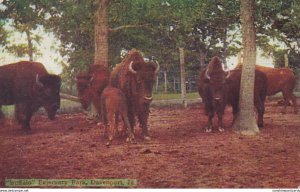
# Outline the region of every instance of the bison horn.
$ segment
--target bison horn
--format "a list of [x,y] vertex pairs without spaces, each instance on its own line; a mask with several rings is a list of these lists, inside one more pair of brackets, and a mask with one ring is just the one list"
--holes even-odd
[[36,83],[39,87],[43,87],[44,85],[43,84],[39,79],[39,75],[37,73],[36,76]]
[[230,75],[230,70],[226,71],[225,70],[226,77],[227,79]]
[[158,73],[160,68],[160,66],[157,60],[156,62],[157,66],[156,67],[155,73]]
[[132,68],[133,61],[131,61],[129,65],[129,71],[134,74],[138,73]]
[[225,71],[226,78],[228,78],[230,75],[230,69],[229,71],[227,66],[223,64],[222,66],[223,70],[224,71]]
[[210,79],[210,77],[208,73],[208,69],[206,69],[205,76],[207,79]]
[[151,97],[144,97],[145,100],[152,100],[153,99],[152,95]]

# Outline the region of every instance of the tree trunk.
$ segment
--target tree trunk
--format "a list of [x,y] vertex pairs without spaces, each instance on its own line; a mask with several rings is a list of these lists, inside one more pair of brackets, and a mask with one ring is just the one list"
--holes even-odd
[[163,75],[164,73],[164,93],[167,93],[168,91],[168,85],[167,76],[167,72],[165,69]]
[[205,63],[206,55],[201,49],[199,54],[200,58],[200,70],[204,68],[205,67]]
[[239,105],[240,109],[236,119],[233,126],[233,130],[239,134],[248,135],[254,135],[259,133],[259,129],[257,125],[255,116],[254,107],[254,96],[253,92],[254,88],[255,70],[256,56],[256,35],[254,23],[254,16],[255,16],[254,12],[255,0],[241,0],[241,4],[240,11],[241,15],[242,31],[243,46],[244,54],[244,64],[242,69],[241,80],[241,84]]
[[185,81],[186,83],[185,76],[185,68],[184,63],[185,65],[184,56],[184,50],[183,48],[179,48],[180,62],[180,67],[181,83],[181,97],[183,104],[183,105],[186,109],[187,105],[186,98],[186,86]]
[[33,49],[32,40],[31,36],[30,31],[31,30],[27,29],[25,31],[28,43],[28,49],[29,61],[33,61]]
[[225,68],[227,70],[228,68],[226,59],[227,57],[228,44],[227,39],[227,29],[225,29],[223,39],[223,53],[222,57]]
[[177,77],[173,76],[173,92],[176,93],[177,92],[176,87],[176,78]]
[[155,92],[158,93],[159,79],[158,74],[156,77],[156,81]]
[[108,67],[109,48],[108,41],[108,31],[109,29],[107,21],[107,10],[110,0],[98,0],[98,4],[97,9],[95,13],[95,38],[95,49],[94,64],[104,65],[104,66]]

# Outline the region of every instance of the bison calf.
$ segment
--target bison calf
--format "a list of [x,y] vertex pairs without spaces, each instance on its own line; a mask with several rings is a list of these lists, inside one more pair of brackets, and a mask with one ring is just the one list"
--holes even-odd
[[104,89],[102,94],[101,97],[101,109],[102,119],[105,126],[105,134],[106,134],[108,130],[108,140],[107,145],[110,145],[115,135],[116,131],[118,128],[118,115],[120,114],[123,120],[124,124],[124,126],[127,130],[127,134],[128,136],[127,141],[130,141],[131,143],[135,143],[135,137],[134,139],[133,129],[130,125],[128,117],[128,110],[126,100],[124,95],[122,91],[119,89],[112,87],[109,86]]

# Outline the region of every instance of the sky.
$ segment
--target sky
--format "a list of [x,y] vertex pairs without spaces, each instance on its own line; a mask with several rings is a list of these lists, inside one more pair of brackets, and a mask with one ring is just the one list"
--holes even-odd
[[[61,45],[60,41],[57,39],[53,33],[46,33],[43,29],[42,27],[38,27],[37,29],[33,31],[33,34],[37,34],[41,36],[42,36],[41,43],[37,44],[37,48],[41,54],[41,56],[35,56],[34,54],[34,61],[40,62],[44,64],[49,73],[56,74],[60,74],[62,71],[62,67],[60,63],[63,61],[66,62],[66,58],[65,60],[61,55],[60,56],[59,49]],[[25,55],[27,56],[21,58],[7,52],[4,48],[0,46],[0,65],[3,65],[12,63],[17,62],[23,60],[29,60],[29,56]],[[9,42],[25,43],[27,42],[25,34],[21,34],[17,32],[12,31],[9,36]],[[14,30],[8,26],[4,26],[10,30]]]

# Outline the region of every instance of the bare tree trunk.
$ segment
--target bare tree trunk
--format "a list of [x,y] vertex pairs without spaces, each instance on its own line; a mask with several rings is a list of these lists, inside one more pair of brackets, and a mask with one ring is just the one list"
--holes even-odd
[[173,76],[173,89],[174,93],[178,92],[176,90],[176,78],[177,77]]
[[200,58],[200,70],[204,68],[205,64],[206,55],[201,49],[199,54]]
[[289,62],[288,55],[286,54],[284,54],[284,64],[287,69],[289,66]]
[[110,0],[98,0],[98,4],[97,9],[95,13],[95,49],[94,64],[104,65],[104,66],[108,67],[109,48],[108,41],[108,31],[109,29],[107,21],[107,10]]
[[[107,21],[107,9],[110,2],[110,0],[97,0],[97,8],[95,13],[94,14],[95,19],[94,34],[95,49],[94,58],[94,64],[98,65],[102,65],[108,68],[109,52],[108,38],[109,32],[109,27]],[[91,105],[91,113],[88,114],[88,118],[91,119],[96,120],[97,118],[97,113],[94,105]]]
[[155,90],[157,94],[158,92],[159,78],[157,74],[156,79],[156,83]]
[[28,49],[29,61],[33,61],[33,49],[32,40],[31,36],[30,31],[31,30],[27,29],[25,31],[27,37],[28,45]]
[[224,65],[226,70],[228,69],[226,58],[227,58],[227,51],[228,47],[227,36],[227,29],[225,29],[223,39],[223,53],[222,57]]
[[233,126],[233,130],[239,134],[248,135],[254,135],[259,133],[259,129],[257,125],[255,116],[254,107],[254,96],[253,92],[254,88],[255,70],[256,56],[256,35],[254,23],[254,19],[255,13],[254,14],[255,7],[255,0],[241,0],[241,4],[240,11],[241,15],[242,31],[243,46],[244,54],[244,62],[241,77],[241,84],[239,105],[240,109],[236,119]]
[[180,62],[180,66],[181,82],[181,97],[183,104],[183,105],[186,109],[187,105],[186,98],[186,86],[185,81],[186,83],[185,74],[185,68],[184,64],[185,66],[184,55],[184,50],[183,48],[179,48]]
[[168,71],[164,70],[164,93],[167,93],[168,91],[168,85],[167,76],[167,72]]

